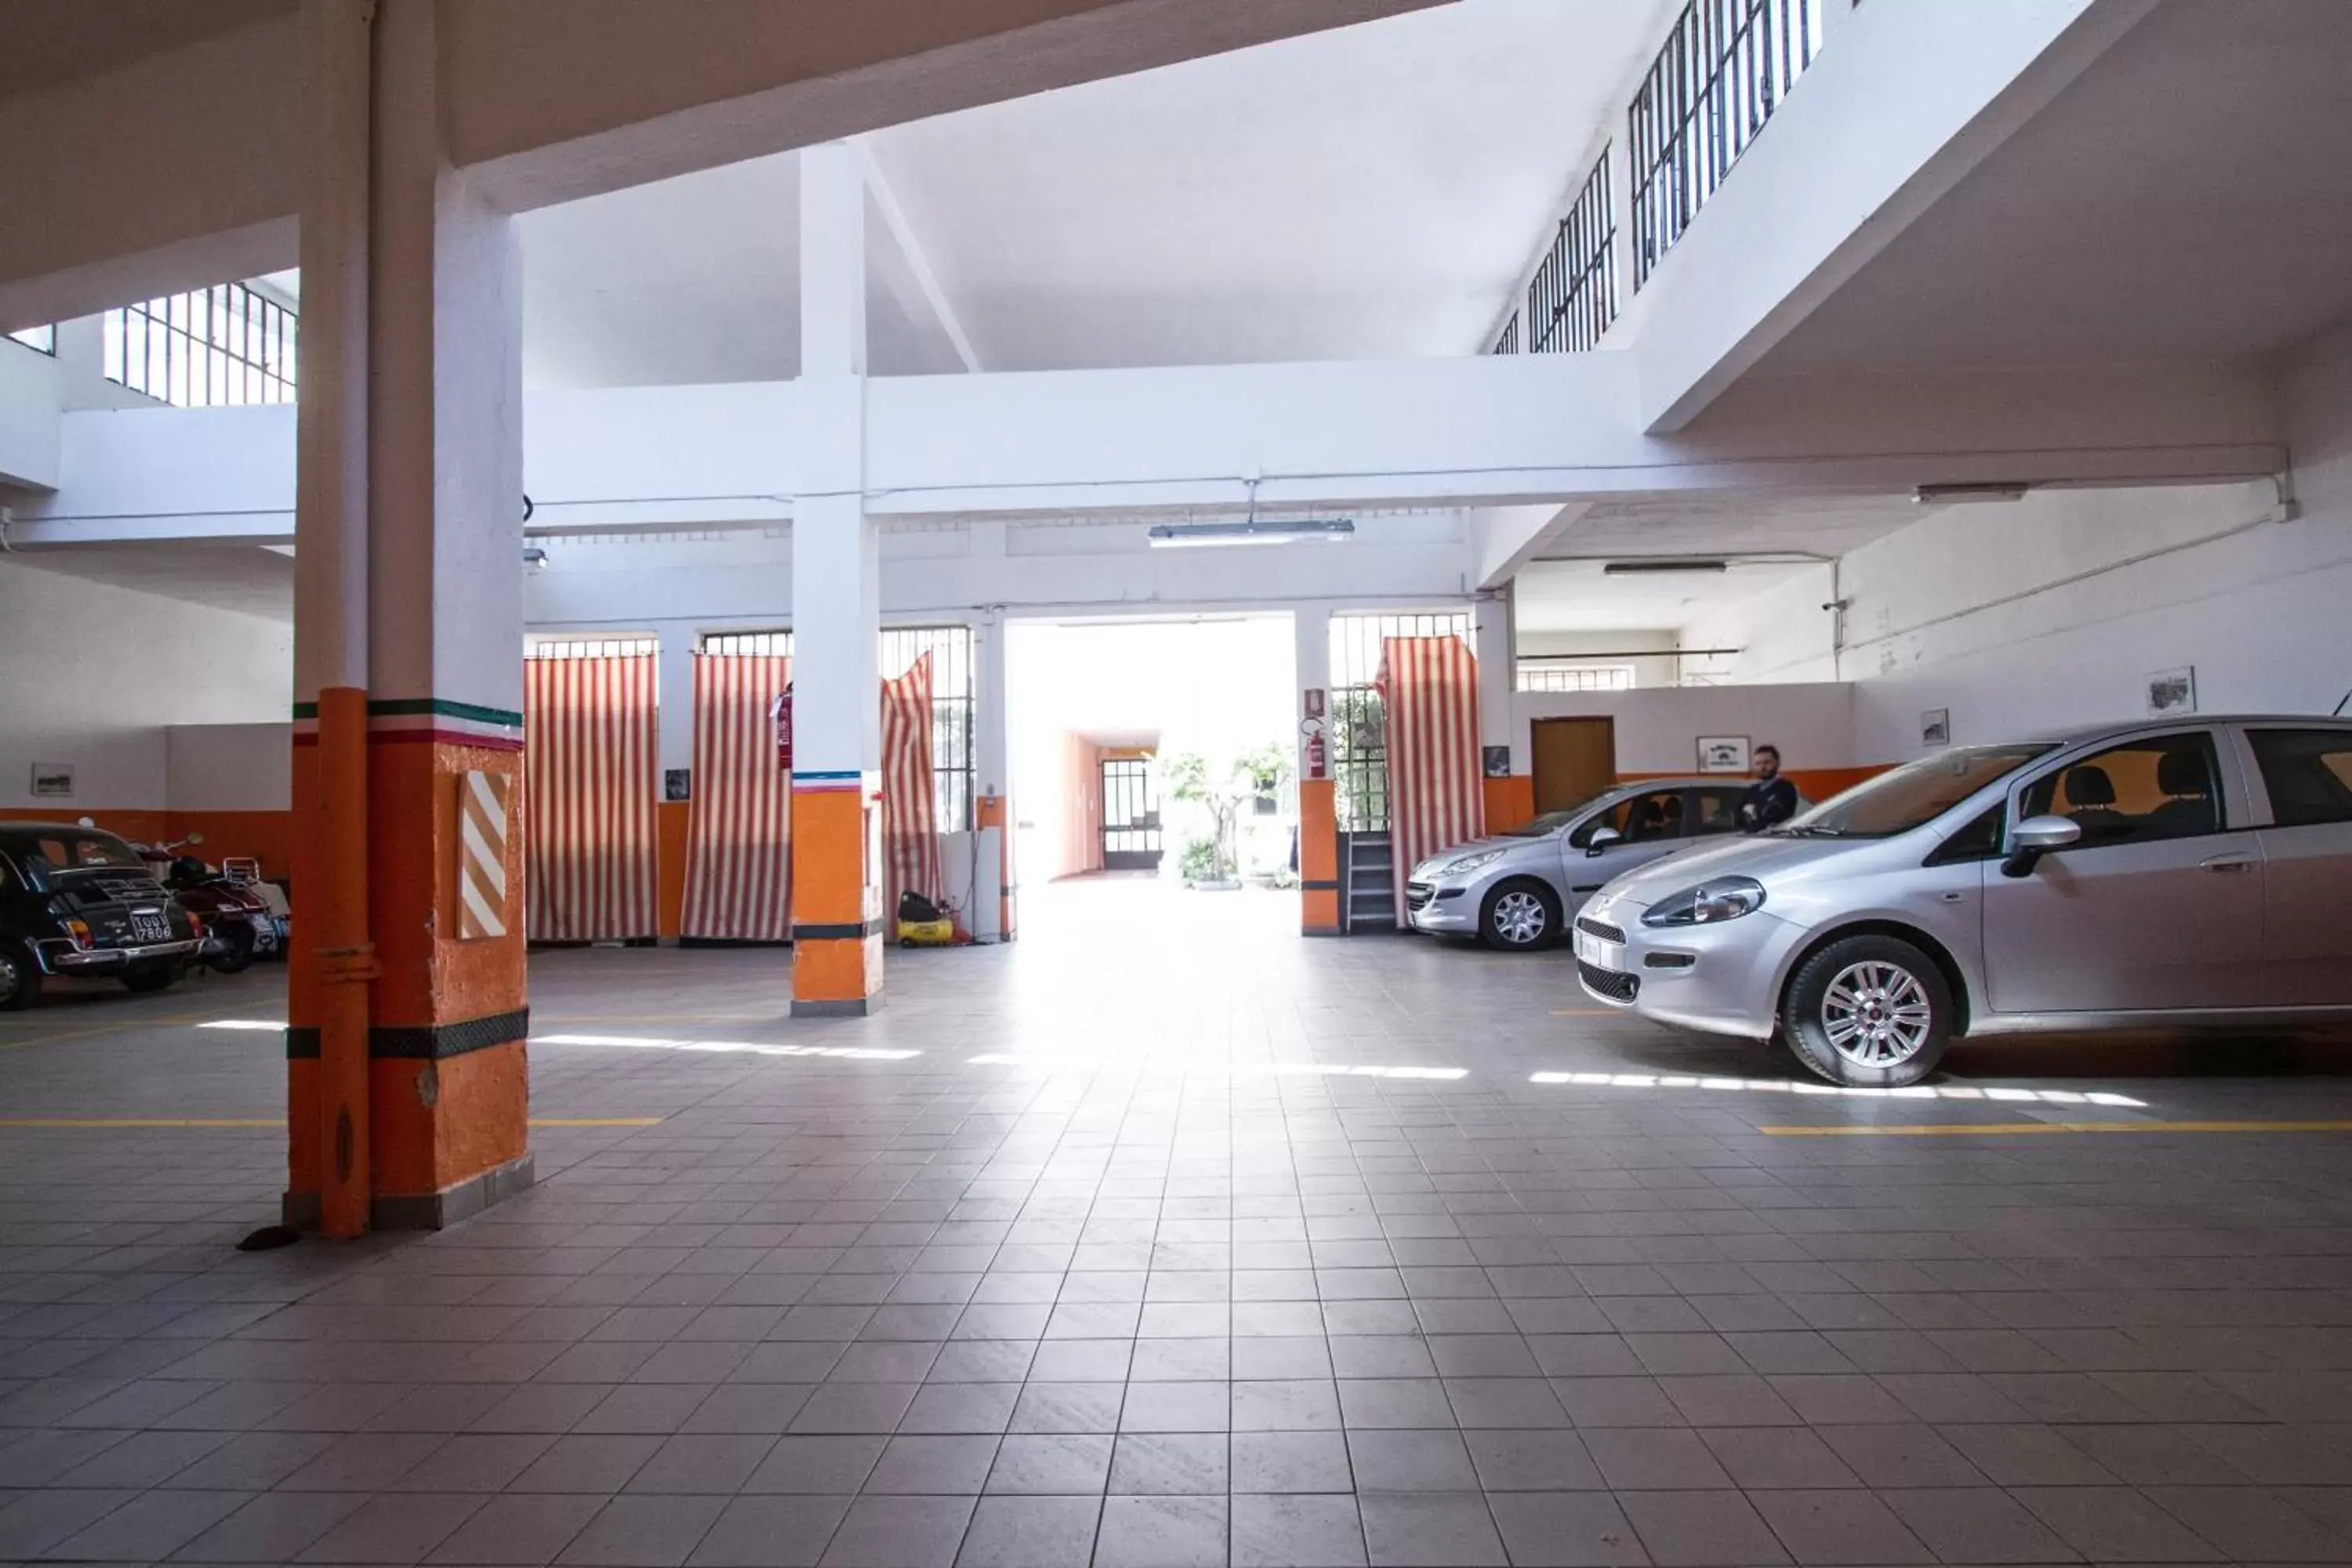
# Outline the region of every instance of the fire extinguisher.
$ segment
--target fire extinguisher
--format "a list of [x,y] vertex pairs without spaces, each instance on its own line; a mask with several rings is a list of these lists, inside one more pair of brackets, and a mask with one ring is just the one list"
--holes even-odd
[[1306,746],[1307,773],[1309,778],[1319,780],[1327,775],[1326,744],[1323,733],[1318,730],[1307,735]]

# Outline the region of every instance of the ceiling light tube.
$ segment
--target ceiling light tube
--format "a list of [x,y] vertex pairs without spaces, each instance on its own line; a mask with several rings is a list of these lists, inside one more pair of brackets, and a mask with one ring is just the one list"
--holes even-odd
[[1604,575],[1639,575],[1688,573],[1698,574],[1720,574],[1727,571],[1728,563],[1725,559],[1692,557],[1609,561],[1602,568]]
[[1151,548],[1171,548],[1283,544],[1315,539],[1336,543],[1353,536],[1356,525],[1349,519],[1312,519],[1277,521],[1259,520],[1154,525],[1148,533]]
[[1916,487],[1914,493],[1914,504],[1924,505],[1963,503],[2001,503],[2021,501],[2031,487],[2023,482],[2004,481],[1981,483],[1927,484]]

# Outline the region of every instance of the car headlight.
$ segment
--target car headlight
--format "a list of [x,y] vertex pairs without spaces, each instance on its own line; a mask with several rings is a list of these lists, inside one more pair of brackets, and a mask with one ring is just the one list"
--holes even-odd
[[1743,917],[1762,907],[1766,900],[1765,888],[1750,878],[1734,877],[1710,880],[1662,900],[1641,917],[1644,926],[1669,927],[1717,923]]
[[1501,849],[1491,849],[1470,854],[1445,863],[1440,869],[1440,874],[1448,876],[1464,875],[1476,870],[1500,858],[1507,851]]

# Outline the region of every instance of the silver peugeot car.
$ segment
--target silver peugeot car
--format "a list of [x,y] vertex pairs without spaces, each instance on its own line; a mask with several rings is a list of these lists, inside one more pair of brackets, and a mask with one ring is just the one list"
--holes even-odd
[[1839,1084],[1901,1088],[1927,1076],[1954,1036],[2219,1023],[2281,1025],[2352,1020],[2352,721],[2304,717],[2219,717],[2139,722],[2011,743],[1957,747],[1885,773],[1760,836],[1704,847],[1612,881],[1586,904],[1574,927],[1580,980],[1591,995],[1664,1023],[1760,1040],[1780,1036],[1811,1070]]
[[1481,938],[1498,950],[1527,951],[1548,946],[1561,934],[1566,919],[1606,881],[1691,846],[1697,839],[1735,832],[1746,782],[1719,776],[1659,779],[1619,786],[1571,808],[1549,813],[1503,834],[1451,847],[1414,867],[1407,883],[1408,918],[1412,930],[1431,934]]

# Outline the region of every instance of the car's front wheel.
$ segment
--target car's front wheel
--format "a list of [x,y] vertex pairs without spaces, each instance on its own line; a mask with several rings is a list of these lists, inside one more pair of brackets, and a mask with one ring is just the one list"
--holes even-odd
[[1852,1087],[1902,1088],[1919,1082],[1936,1068],[1950,1040],[1956,1011],[1948,984],[1937,965],[1916,945],[1888,935],[1860,935],[1834,941],[1807,960],[1790,980],[1781,1004],[1781,1034],[1807,1068],[1833,1082]]
[[42,976],[28,952],[20,945],[0,940],[0,1011],[29,1008],[37,1002],[40,994]]
[[1482,913],[1481,933],[1486,944],[1500,951],[1523,952],[1543,948],[1557,940],[1562,922],[1560,904],[1554,891],[1538,881],[1521,879],[1502,883],[1487,895]]

